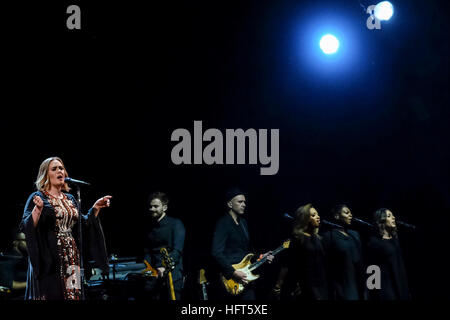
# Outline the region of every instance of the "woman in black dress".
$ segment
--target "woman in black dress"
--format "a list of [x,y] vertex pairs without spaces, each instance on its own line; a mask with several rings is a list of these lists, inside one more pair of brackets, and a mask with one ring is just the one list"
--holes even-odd
[[330,292],[330,299],[339,300],[362,300],[365,296],[365,278],[361,254],[361,240],[358,232],[349,229],[351,225],[353,217],[351,211],[346,204],[336,205],[332,210],[332,215],[337,225],[341,226],[341,228],[335,228],[323,234],[323,241],[327,259],[327,267]]
[[377,210],[374,214],[374,221],[377,229],[376,235],[371,237],[368,244],[368,259],[369,265],[375,265],[380,268],[381,276],[381,288],[377,289],[369,290],[370,298],[376,300],[406,300],[410,298],[406,273],[398,238],[395,218],[392,212],[385,208]]
[[52,157],[42,161],[36,182],[37,191],[30,195],[25,206],[21,226],[25,234],[29,256],[26,293],[24,298],[36,300],[80,300],[82,296],[82,290],[80,266],[78,223],[83,222],[83,242],[90,245],[85,249],[87,260],[95,260],[94,267],[107,270],[108,266],[106,249],[102,229],[97,215],[102,208],[109,207],[111,195],[98,199],[86,215],[79,215],[78,204],[73,195],[68,193],[69,189],[65,179],[68,175],[61,158]]
[[287,253],[285,265],[282,268],[276,285],[274,291],[281,290],[281,299],[308,300],[323,300],[328,299],[328,292],[325,267],[325,258],[323,246],[321,242],[321,238],[318,233],[320,224],[320,217],[317,210],[310,204],[299,207],[295,213],[295,217],[291,243]]

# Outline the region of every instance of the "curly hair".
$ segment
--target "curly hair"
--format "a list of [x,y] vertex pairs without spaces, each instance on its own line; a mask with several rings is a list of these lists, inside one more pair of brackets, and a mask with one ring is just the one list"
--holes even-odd
[[[314,206],[310,203],[307,204],[300,207],[296,210],[294,219],[294,224],[292,234],[295,239],[302,239],[305,231],[307,230],[310,224],[311,210]],[[314,231],[314,232],[317,236],[318,231],[318,227]]]

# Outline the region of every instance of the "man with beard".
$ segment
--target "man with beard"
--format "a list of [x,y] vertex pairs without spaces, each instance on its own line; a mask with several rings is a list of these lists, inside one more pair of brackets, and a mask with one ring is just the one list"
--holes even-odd
[[[180,299],[183,286],[183,265],[182,256],[185,238],[185,229],[181,220],[171,217],[166,214],[168,207],[169,200],[165,193],[159,192],[155,192],[149,196],[149,209],[151,220],[145,243],[145,258],[157,272],[157,280],[152,291],[153,298],[157,300],[165,300],[169,298],[170,289],[167,285],[167,272],[171,271],[176,300]],[[160,252],[161,248],[166,248],[174,264],[174,270],[168,270],[164,267],[163,260],[163,256]]]

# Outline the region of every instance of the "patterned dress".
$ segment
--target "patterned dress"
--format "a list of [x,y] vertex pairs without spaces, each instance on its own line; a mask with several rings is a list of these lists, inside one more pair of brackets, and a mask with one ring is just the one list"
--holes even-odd
[[72,234],[72,227],[75,225],[79,218],[78,210],[72,201],[63,193],[62,198],[57,198],[49,193],[44,191],[44,193],[47,197],[49,202],[55,210],[56,217],[55,230],[57,241],[57,248],[59,264],[59,270],[65,300],[80,300],[81,298],[80,255],[75,240]]

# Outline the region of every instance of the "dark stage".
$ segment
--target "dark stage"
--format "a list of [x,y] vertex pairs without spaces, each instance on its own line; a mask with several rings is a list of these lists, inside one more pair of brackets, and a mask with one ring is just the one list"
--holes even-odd
[[[123,257],[143,257],[142,237],[148,218],[148,194],[159,189],[170,197],[168,215],[181,219],[186,229],[184,261],[186,275],[185,296],[187,300],[200,300],[197,281],[199,269],[213,269],[210,252],[214,223],[225,211],[224,193],[229,186],[239,186],[247,192],[247,218],[254,250],[259,254],[278,247],[290,234],[290,222],[283,217],[283,213],[292,213],[301,205],[311,202],[323,219],[329,219],[330,209],[338,203],[348,204],[356,218],[371,221],[374,210],[383,207],[391,209],[398,219],[417,226],[415,230],[398,226],[412,300],[448,300],[448,242],[450,203],[449,94],[449,71],[448,18],[444,13],[444,1],[395,1],[395,16],[378,30],[368,30],[366,23],[368,16],[358,0],[332,1],[225,1],[161,2],[61,1],[50,3],[23,2],[6,5],[3,45],[3,97],[1,122],[3,182],[2,219],[0,226],[0,251],[9,248],[13,231],[19,224],[27,198],[33,191],[40,163],[48,157],[58,156],[63,159],[70,177],[90,182],[92,186],[82,187],[82,208],[86,211],[102,195],[112,195],[111,206],[100,213],[108,253]],[[249,164],[248,155],[244,164],[174,164],[170,155],[177,142],[171,141],[171,134],[178,128],[188,129],[194,139],[194,121],[202,121],[203,132],[214,127],[225,135],[226,129],[268,129],[279,129],[279,170],[274,175],[260,175],[261,163]],[[340,26],[341,48],[336,57],[328,58],[313,48],[316,27],[321,24]],[[279,268],[277,259],[265,268],[258,284],[258,299],[267,300]],[[81,9],[81,30],[68,30],[66,7],[76,3]],[[370,232],[366,227],[355,224],[364,242]]]

